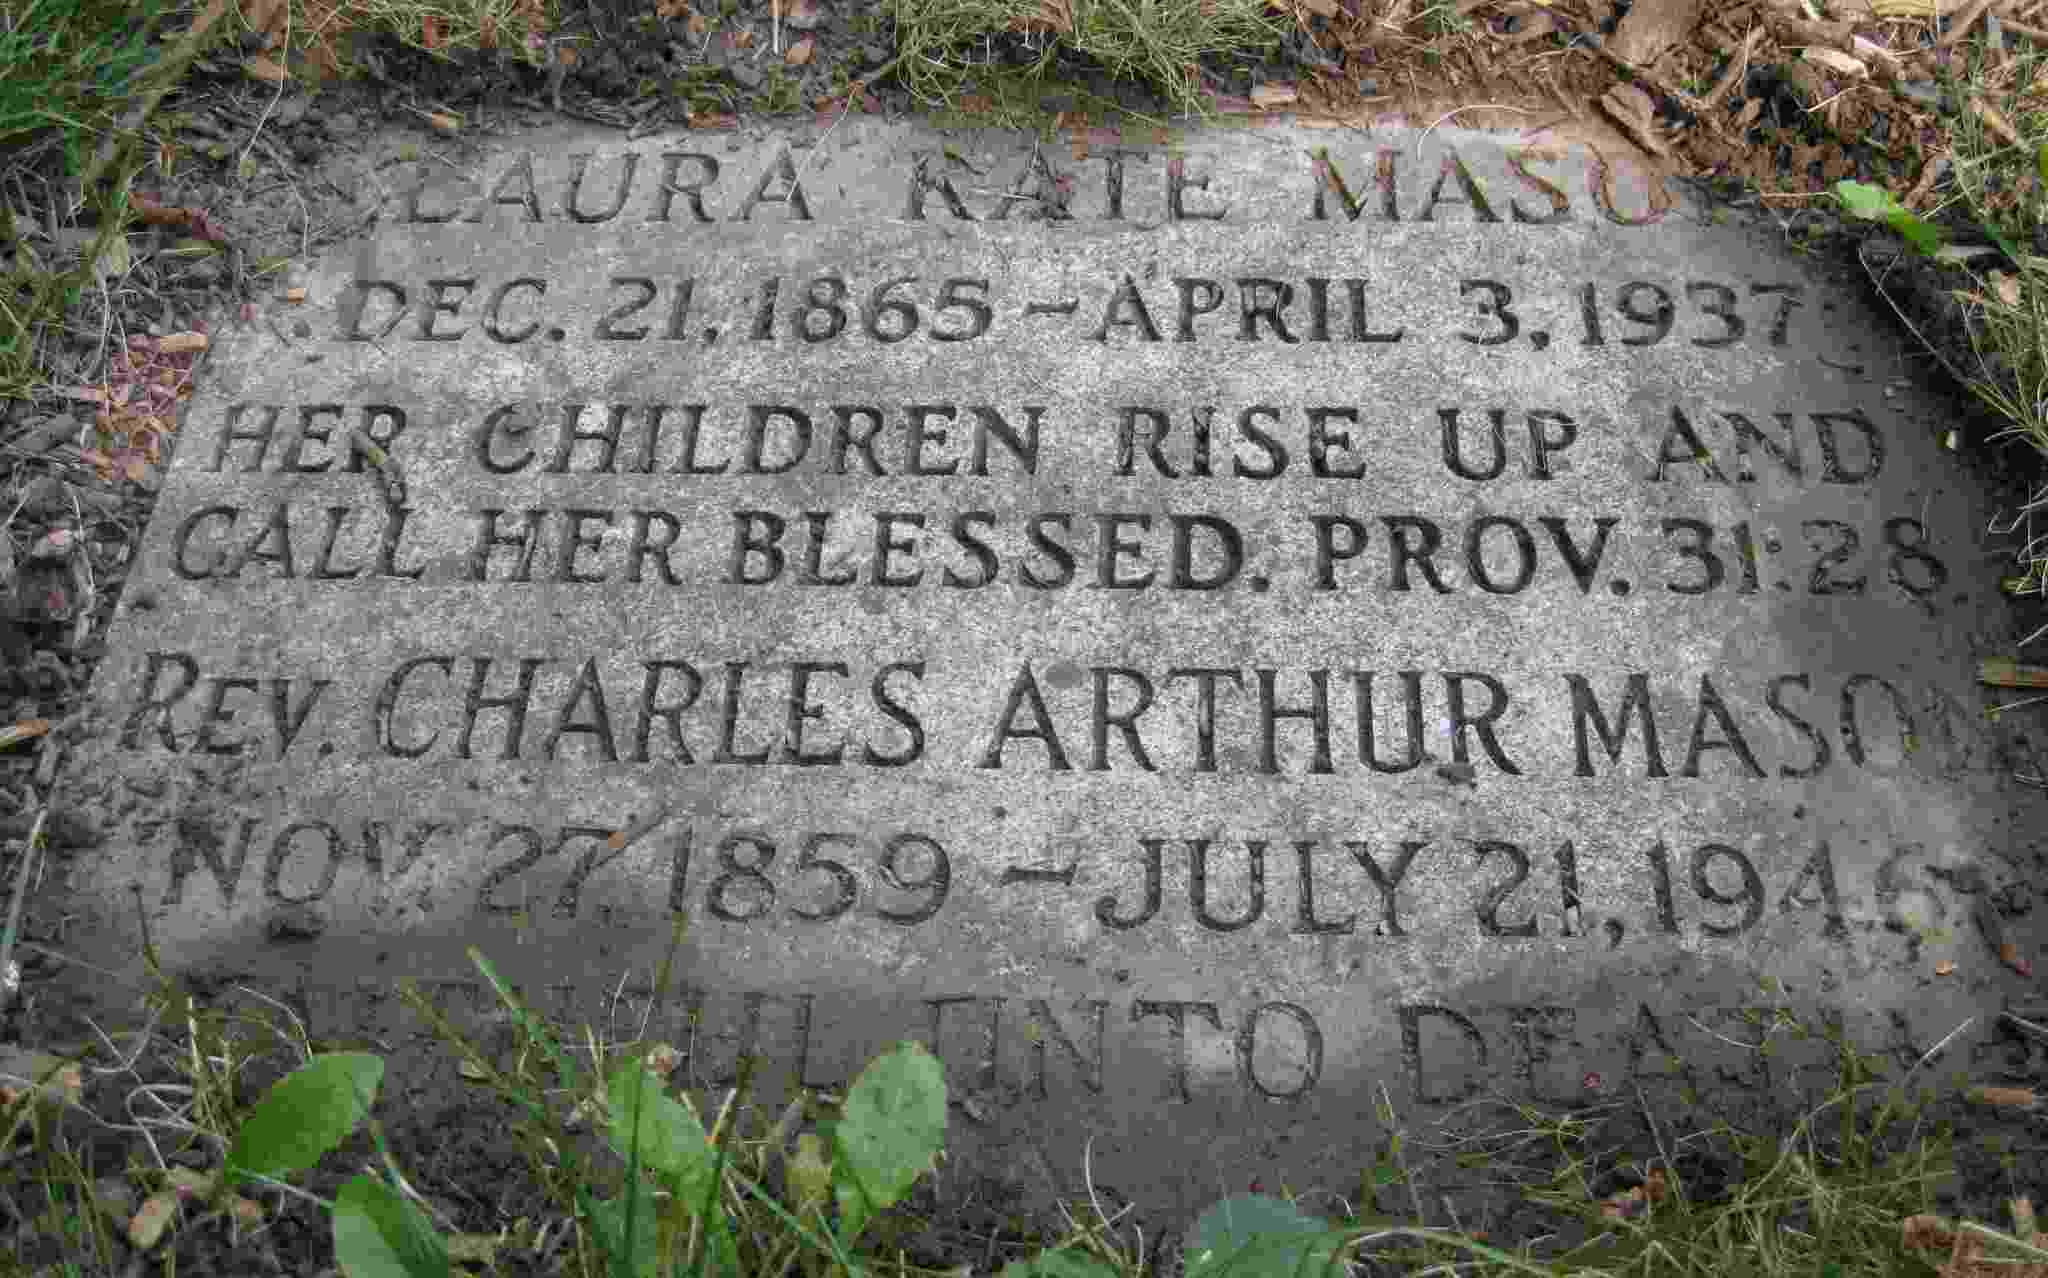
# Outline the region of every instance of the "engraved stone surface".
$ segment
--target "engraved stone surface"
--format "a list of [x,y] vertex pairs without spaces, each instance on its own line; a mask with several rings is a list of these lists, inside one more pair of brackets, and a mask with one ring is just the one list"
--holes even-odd
[[[945,1057],[957,1102],[953,1141],[1036,1188],[1073,1187],[1086,1138],[1099,1184],[1185,1207],[1256,1174],[1352,1184],[1386,1114],[1427,1115],[1486,1093],[1557,1105],[1642,1096],[1677,1117],[1698,1083],[1764,1097],[1827,1081],[1754,1049],[1756,1007],[1822,1006],[1908,1064],[1962,1020],[2026,989],[1970,921],[1993,908],[2030,954],[2037,821],[1972,669],[2009,641],[1974,483],[1939,440],[1948,423],[1859,284],[1576,151],[1451,130],[1362,134],[1260,129],[1077,152],[852,120],[833,131],[639,141],[552,133],[398,176],[375,232],[296,276],[307,295],[218,338],[96,681],[97,736],[73,753],[69,794],[107,814],[107,842],[68,866],[78,935],[132,955],[142,927],[169,963],[224,966],[297,997],[318,1034],[375,1033],[403,1054],[421,1031],[386,995],[413,976],[466,1016],[484,1006],[461,947],[478,943],[557,1014],[679,1043],[692,1081],[834,1084],[890,1039],[922,1036]],[[1986,1016],[1946,1050],[1981,1075],[2026,1054]],[[673,910],[689,914],[673,1001],[646,1006]]]

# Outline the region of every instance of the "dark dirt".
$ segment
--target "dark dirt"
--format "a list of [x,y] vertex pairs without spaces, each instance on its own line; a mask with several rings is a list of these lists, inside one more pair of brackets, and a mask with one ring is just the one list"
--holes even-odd
[[[354,43],[363,76],[314,91],[248,79],[235,49],[214,54],[161,107],[148,129],[160,149],[135,186],[163,207],[201,210],[217,251],[190,252],[194,225],[137,228],[132,276],[101,305],[89,298],[53,345],[60,389],[101,384],[112,352],[147,348],[145,339],[244,322],[288,258],[364,233],[395,169],[448,153],[471,137],[568,116],[636,135],[677,127],[727,129],[768,114],[907,113],[914,103],[892,79],[860,84],[894,57],[893,30],[867,5],[793,0],[778,37],[765,0],[748,0],[715,29],[646,14],[651,4],[572,4],[556,42],[574,57],[543,74],[500,52],[436,57],[381,39]],[[1358,120],[1394,115],[1510,128],[1574,119],[1612,146],[1615,123],[1595,104],[1623,78],[1645,85],[1669,168],[1710,183],[1732,209],[1865,276],[1955,368],[1973,367],[1956,290],[1968,276],[1901,255],[1896,242],[1774,194],[1859,175],[1929,199],[1940,190],[1915,165],[1935,107],[1896,92],[1850,92],[1782,51],[1825,34],[1765,2],[1718,11],[1646,72],[1623,75],[1598,45],[1613,35],[1629,6],[1481,4],[1455,39],[1365,22],[1346,0],[1332,17],[1314,17],[1269,56],[1201,70],[1217,108],[1244,118],[1261,86],[1294,87],[1302,109]],[[0,609],[0,686],[14,722],[46,718],[60,725],[47,739],[0,753],[0,834],[24,835],[59,763],[62,722],[83,696],[131,552],[149,513],[157,478],[103,474],[79,454],[94,443],[91,402],[54,396],[5,404],[0,446],[8,464],[12,582]],[[456,1231],[491,1233],[548,1215],[495,1100],[443,1091],[386,1105],[395,1155]],[[283,1196],[253,1232],[218,1217],[181,1224],[168,1245],[180,1272],[310,1274],[331,1262],[326,1220],[310,1203]],[[2006,1195],[2048,1196],[2048,1145],[1994,1113],[1949,1104],[1933,1119],[1954,1124],[1960,1178],[1943,1191],[1944,1209],[2002,1222]],[[140,1002],[86,1005],[43,988],[64,945],[63,919],[32,914],[25,922],[22,992],[0,1022],[0,1041],[40,1048],[93,1045],[96,1029],[138,1024]],[[61,1119],[100,1177],[139,1161],[134,1087],[172,1081],[159,1040],[134,1076],[95,1081],[85,1112]],[[997,1267],[1023,1244],[1020,1223],[997,1191],[935,1232],[928,1262]],[[1055,92],[1048,127],[1096,128],[1102,100],[1154,119],[1169,113],[1157,94],[1070,59],[1060,70],[1077,88],[1072,108]],[[1958,393],[1957,425],[1995,490],[2016,506],[2035,483],[2032,455],[1986,444],[1998,422]],[[1657,1153],[1652,1133],[1626,1112],[1593,1131],[1605,1184],[1622,1189]],[[1549,1231],[1556,1222],[1507,1193],[1471,1199],[1474,1226],[1501,1244]],[[30,1267],[38,1263],[37,1215],[19,1188],[0,1196],[0,1230]],[[6,159],[22,190],[57,188],[59,159],[49,147]],[[54,813],[46,828],[56,855],[90,850],[92,813]],[[1741,1171],[1731,1150],[1705,1148],[1687,1171],[1703,1191]],[[560,1235],[533,1254],[505,1252],[498,1273],[553,1272]],[[293,1060],[273,1042],[243,1080],[250,1099]],[[1916,71],[1938,74],[1945,54],[1915,47],[1914,62],[1890,78],[1924,96]],[[223,973],[194,992],[253,1007]],[[999,37],[986,56],[1016,62],[1032,51]],[[176,1157],[194,1167],[216,1166],[219,1152],[199,1145]],[[370,1152],[362,1137],[327,1167],[359,1165]],[[2039,1083],[2023,1049],[2008,1083]],[[316,1174],[307,1188],[331,1196],[342,1175]],[[462,117],[452,136],[433,127],[436,112]],[[1405,1212],[1404,1194],[1381,1194],[1383,1209]],[[1174,1249],[1160,1231],[1147,1248],[1170,1257]],[[805,39],[811,52],[793,65],[788,51]],[[2015,634],[2039,623],[2018,613]],[[1948,376],[1930,355],[1929,377]]]

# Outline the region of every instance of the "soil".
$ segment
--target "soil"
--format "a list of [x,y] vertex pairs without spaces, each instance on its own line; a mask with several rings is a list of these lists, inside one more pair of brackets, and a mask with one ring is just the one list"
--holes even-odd
[[[264,51],[260,37],[213,53],[159,108],[148,129],[159,150],[135,186],[163,209],[200,211],[132,234],[134,270],[100,305],[88,297],[49,345],[57,391],[6,405],[0,427],[12,515],[0,553],[0,688],[13,722],[43,719],[59,725],[39,747],[0,751],[0,836],[25,835],[60,760],[62,723],[80,701],[157,485],[155,468],[80,459],[96,443],[93,402],[60,392],[166,373],[171,397],[192,370],[158,339],[235,322],[289,259],[366,232],[393,169],[560,115],[611,126],[628,138],[666,128],[728,129],[774,114],[858,111],[896,116],[918,108],[885,71],[896,45],[888,22],[852,0],[792,0],[778,23],[767,0],[743,0],[717,28],[696,29],[683,6],[603,0],[565,6],[552,72],[538,71],[503,51],[434,56],[383,38],[350,42],[362,75],[313,89],[250,78],[242,60]],[[1503,128],[1562,123],[1708,188],[1727,206],[1864,275],[1930,345],[1929,377],[1972,365],[1957,288],[1972,283],[1806,201],[1774,198],[1852,176],[1883,183],[1924,209],[1945,189],[1917,160],[1941,105],[1942,51],[1930,33],[1868,27],[1905,51],[1869,81],[1835,79],[1790,51],[1849,33],[1770,0],[1719,10],[1643,67],[1623,64],[1608,44],[1627,40],[1628,3],[1464,3],[1458,32],[1359,16],[1357,0],[1323,0],[1270,56],[1202,67],[1202,82],[1218,111],[1252,120],[1276,87],[1296,95],[1286,108],[1365,125],[1399,119]],[[457,1231],[488,1234],[548,1214],[507,1131],[507,1110],[475,1093],[438,1092],[390,1128],[394,1155]],[[182,1224],[167,1245],[180,1272],[313,1274],[332,1262],[325,1217],[306,1201],[285,1196],[253,1231],[219,1218]],[[86,1005],[45,985],[64,940],[63,919],[32,913],[23,923],[22,990],[0,1021],[0,1042],[45,1049],[94,1044],[99,1027],[135,1024],[137,1004]],[[2011,1153],[1992,1152],[1996,1114],[1950,1106],[1961,1173],[1946,1210],[2002,1222],[2005,1195],[2048,1188],[2048,1158],[2019,1131]],[[175,1082],[158,1040],[130,1078],[110,1078],[62,1120],[100,1177],[142,1160],[131,1127],[142,1082]],[[1102,128],[1101,101],[1155,120],[1170,113],[1158,94],[1069,59],[1059,73],[1077,88],[1071,113],[1057,92],[1048,99],[1049,129]],[[1001,1265],[1023,1237],[999,1204],[926,1233],[929,1264]],[[2033,486],[2030,457],[1985,446],[1998,423],[1958,394],[1958,425],[1990,482],[2016,507]],[[1624,1116],[1594,1134],[1606,1184],[1624,1185],[1630,1160],[1654,1157],[1652,1134]],[[31,1270],[52,1246],[20,1188],[0,1196],[0,1235]],[[13,187],[61,208],[61,159],[48,146],[3,159]],[[1501,1245],[1545,1231],[1551,1223],[1501,1194],[1480,1225]],[[54,813],[44,827],[55,855],[91,848],[91,814]],[[242,1096],[253,1097],[293,1060],[287,1045],[271,1042],[243,1077]],[[498,1273],[553,1272],[558,1241],[499,1257]],[[1701,1186],[1740,1170],[1727,1152],[1700,1154]],[[1020,35],[992,40],[984,55],[998,62],[1033,56]],[[356,1165],[371,1152],[364,1138],[327,1166]],[[78,238],[52,214],[47,239],[56,248]],[[199,1145],[182,1156],[195,1166],[215,1166],[219,1153]],[[232,1001],[229,974],[193,990]],[[331,1197],[342,1176],[325,1173],[306,1187]]]

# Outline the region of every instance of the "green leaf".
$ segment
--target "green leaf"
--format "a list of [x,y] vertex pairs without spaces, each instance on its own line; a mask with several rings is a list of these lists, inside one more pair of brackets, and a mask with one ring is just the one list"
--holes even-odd
[[445,1243],[420,1210],[381,1180],[367,1175],[358,1175],[343,1186],[333,1206],[333,1230],[336,1261],[347,1278],[445,1278],[451,1272]]
[[[2016,265],[2020,264],[2022,260],[2017,246],[2009,236],[1994,222],[1980,220],[1980,224],[2010,261]],[[1935,238],[1935,247],[1939,248],[1939,237]],[[1933,249],[1922,248],[1923,252],[1932,253]]]
[[[1921,255],[1932,256],[1940,250],[1944,242],[1941,234],[1934,226],[1901,207],[1887,219],[1889,227],[1902,235]],[[1995,229],[1987,225],[1994,239],[2012,256],[2016,251]]]
[[1096,1258],[1074,1250],[1045,1251],[1028,1259],[1009,1262],[997,1278],[1116,1278],[1115,1271]]
[[[1865,220],[1885,222],[1888,227],[1901,235],[1918,252],[1931,256],[1940,249],[1943,241],[1939,230],[1903,206],[1885,188],[1844,179],[1835,184],[1836,199],[1849,215]],[[1996,239],[1996,228],[1988,228]]]
[[1186,1240],[1187,1276],[1242,1274],[1268,1278],[1272,1275],[1315,1272],[1308,1263],[1332,1250],[1342,1236],[1330,1234],[1326,1222],[1301,1212],[1292,1202],[1266,1195],[1251,1194],[1229,1197],[1214,1204],[1197,1219]]
[[2048,183],[2048,143],[2037,148],[2035,160],[2036,176],[2044,183]]
[[1894,202],[1889,192],[1881,187],[1845,179],[1836,183],[1836,196],[1846,212],[1853,216],[1867,220],[1877,220],[1883,218]]
[[907,1041],[870,1062],[846,1093],[840,1119],[833,1131],[835,1189],[840,1212],[839,1237],[851,1241],[875,1214],[900,1201],[942,1148],[946,1116],[946,1088],[941,1063],[920,1044]]
[[318,1056],[274,1085],[242,1122],[226,1160],[228,1176],[251,1175],[280,1179],[310,1167],[349,1136],[371,1109],[385,1069],[381,1057],[366,1053],[337,1053]]
[[658,1231],[656,1224],[657,1204],[650,1189],[643,1182],[626,1190],[638,1195],[638,1203],[632,1203],[634,1224],[629,1238],[627,1226],[628,1199],[624,1194],[612,1200],[588,1202],[587,1209],[597,1241],[609,1260],[609,1272],[613,1278],[651,1278],[659,1268]]
[[714,1152],[696,1114],[665,1092],[662,1085],[635,1059],[616,1069],[607,1079],[607,1098],[610,1115],[610,1142],[621,1158],[632,1158],[637,1122],[639,1163],[664,1178],[678,1198],[694,1213],[706,1197],[715,1173]]

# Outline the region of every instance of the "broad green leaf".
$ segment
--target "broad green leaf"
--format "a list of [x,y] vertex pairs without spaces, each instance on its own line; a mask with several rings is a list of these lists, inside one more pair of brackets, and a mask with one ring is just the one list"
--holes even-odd
[[698,1211],[710,1190],[715,1171],[714,1154],[700,1121],[690,1109],[666,1094],[662,1084],[635,1059],[621,1066],[608,1077],[607,1088],[611,1144],[622,1159],[633,1157],[636,1119],[638,1130],[638,1158],[641,1166],[657,1172],[692,1213]]
[[[1931,255],[1941,248],[1942,237],[1938,229],[1903,206],[1885,188],[1844,179],[1836,183],[1835,194],[1844,211],[1857,218],[1884,222],[1908,241],[1911,246],[1922,254]],[[1998,239],[1996,228],[1987,228]]]
[[628,1199],[625,1195],[606,1201],[590,1201],[587,1206],[595,1237],[609,1260],[608,1272],[614,1278],[653,1278],[659,1267],[657,1204],[650,1189],[643,1182],[636,1186],[628,1186],[627,1192],[639,1195],[634,1207],[630,1237],[628,1230]]
[[1836,194],[1845,211],[1853,216],[1868,220],[1875,220],[1884,216],[1893,203],[1890,193],[1881,187],[1845,179],[1836,183]]
[[1115,1271],[1096,1258],[1075,1250],[1055,1250],[1044,1252],[1028,1259],[1010,1262],[1000,1273],[999,1278],[1117,1278]]
[[921,1043],[905,1042],[870,1062],[848,1090],[832,1138],[835,1152],[833,1172],[840,1215],[839,1237],[851,1242],[873,1215],[899,1201],[932,1162],[942,1147],[946,1117],[946,1088],[941,1064]]
[[2048,143],[2037,148],[2035,162],[2036,174],[2041,182],[2048,185]]
[[[1980,221],[1981,226],[2011,262],[2017,265],[2023,261],[2016,243],[1993,221]],[[1931,247],[1925,247],[1915,241],[1916,247],[1920,247],[1922,251],[1930,254],[1940,247],[1939,235],[1934,235]]]
[[318,1056],[276,1083],[242,1122],[226,1160],[228,1175],[253,1175],[280,1179],[310,1167],[349,1136],[368,1113],[382,1079],[385,1065],[379,1056],[366,1053],[337,1053]]
[[[1892,229],[1898,232],[1921,254],[1931,257],[1943,247],[1943,237],[1935,226],[1901,207],[1886,220]],[[2017,261],[2015,247],[1995,228],[1987,225],[1987,229],[2010,257]]]
[[1276,1274],[1319,1273],[1340,1237],[1331,1235],[1325,1222],[1300,1211],[1292,1202],[1266,1195],[1251,1194],[1229,1197],[1214,1204],[1195,1221],[1186,1240],[1186,1272],[1188,1276],[1240,1274],[1268,1278]]
[[416,1205],[403,1198],[381,1179],[359,1174],[342,1187],[333,1206],[333,1230],[336,1261],[347,1278],[447,1278],[451,1269],[445,1243]]

